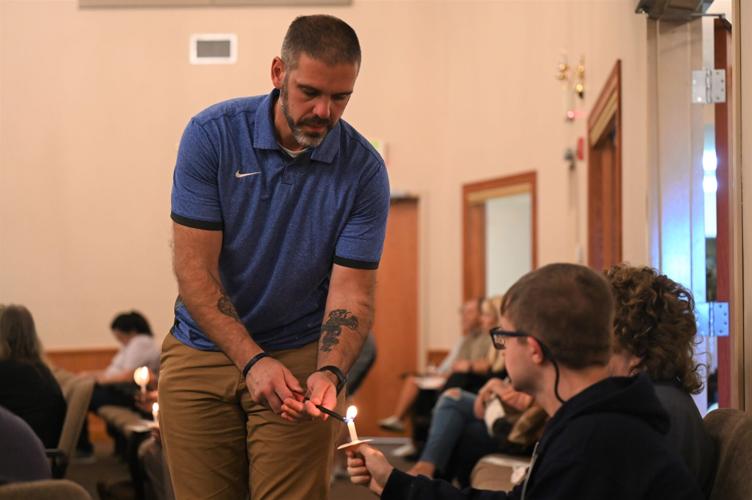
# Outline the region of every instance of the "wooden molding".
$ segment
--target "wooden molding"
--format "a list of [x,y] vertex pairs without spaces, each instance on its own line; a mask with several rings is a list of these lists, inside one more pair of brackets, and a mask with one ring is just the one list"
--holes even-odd
[[531,246],[531,263],[533,269],[537,268],[537,199],[536,172],[532,171],[518,174],[466,184],[462,188],[463,226],[463,301],[484,296],[486,287],[485,278],[486,269],[485,262],[485,207],[484,203],[487,199],[499,196],[530,192],[531,198],[531,233],[532,237]]
[[[594,105],[587,122],[588,130],[588,264],[599,270],[622,261],[622,163],[621,86],[621,61],[617,60],[615,65]],[[606,146],[611,143],[613,138],[613,149]]]
[[[615,103],[619,110],[621,106],[621,60],[617,60],[605,84],[588,117],[587,125],[589,131],[597,127],[595,125],[605,117],[611,117],[615,115],[616,109],[612,109]],[[596,139],[601,138],[604,128],[600,127],[600,133]],[[591,140],[591,144],[595,144],[596,141]],[[618,98],[614,101],[614,96]]]
[[738,312],[742,307],[743,295],[734,293],[738,288],[736,281],[742,276],[732,272],[732,263],[738,250],[732,242],[735,237],[731,234],[736,221],[741,221],[740,203],[732,205],[731,198],[735,196],[734,190],[742,183],[733,184],[731,180],[734,169],[732,150],[733,136],[732,113],[734,102],[732,63],[731,57],[732,49],[731,25],[726,20],[714,19],[714,68],[726,70],[726,102],[714,104],[715,122],[715,136],[717,164],[716,175],[718,186],[716,194],[717,230],[716,241],[716,301],[729,303],[731,319],[729,337],[717,337],[718,367],[718,401],[720,407],[743,408],[743,363],[744,357],[740,339],[744,335]]
[[76,373],[84,371],[105,369],[119,350],[117,348],[103,347],[99,348],[71,349],[59,349],[49,350],[45,352],[47,358],[53,366],[67,370],[71,372]]

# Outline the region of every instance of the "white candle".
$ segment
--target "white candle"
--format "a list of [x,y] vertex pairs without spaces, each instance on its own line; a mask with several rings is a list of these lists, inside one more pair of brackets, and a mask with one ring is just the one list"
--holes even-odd
[[350,437],[351,442],[358,441],[358,438],[354,422],[354,419],[357,414],[357,408],[354,406],[349,406],[346,412],[346,421]]
[[146,392],[146,387],[149,381],[150,377],[149,370],[147,366],[143,366],[136,369],[133,376],[135,382],[140,386],[142,394]]
[[159,403],[155,401],[152,405],[152,413],[153,419],[155,423],[158,423],[159,409]]

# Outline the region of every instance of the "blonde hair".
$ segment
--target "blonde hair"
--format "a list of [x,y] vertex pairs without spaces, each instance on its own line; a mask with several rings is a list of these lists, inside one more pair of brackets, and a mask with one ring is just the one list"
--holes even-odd
[[[505,366],[505,360],[504,351],[496,349],[492,344],[489,349],[487,356],[487,360],[491,366],[491,372],[501,372]],[[501,314],[500,312],[503,299],[503,295],[496,295],[484,300],[483,306],[485,306],[487,302],[493,310],[496,317],[497,324],[499,323]]]
[[500,319],[500,308],[503,297],[500,295],[494,295],[496,296],[489,297],[482,300],[480,309],[481,313],[488,313],[493,314],[497,324]]

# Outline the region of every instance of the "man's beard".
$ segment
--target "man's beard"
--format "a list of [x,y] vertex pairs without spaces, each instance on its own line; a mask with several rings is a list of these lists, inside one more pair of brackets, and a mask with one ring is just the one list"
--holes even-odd
[[[280,90],[280,100],[282,112],[295,139],[298,144],[304,147],[315,147],[321,144],[328,133],[333,127],[332,123],[328,120],[319,118],[315,116],[310,118],[302,119],[296,123],[289,112],[287,86],[287,82],[284,83]],[[317,134],[306,133],[302,129],[304,125],[323,126],[327,127],[323,133]]]

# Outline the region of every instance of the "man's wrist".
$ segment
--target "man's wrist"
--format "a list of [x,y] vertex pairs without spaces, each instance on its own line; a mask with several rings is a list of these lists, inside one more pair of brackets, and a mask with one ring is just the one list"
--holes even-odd
[[334,383],[336,390],[337,394],[339,394],[346,384],[347,380],[345,374],[337,367],[333,365],[327,365],[317,369],[316,371],[326,374]]
[[249,359],[242,369],[242,375],[244,380],[247,378],[248,374],[252,368],[257,362],[266,357],[270,357],[269,353],[261,351]]

